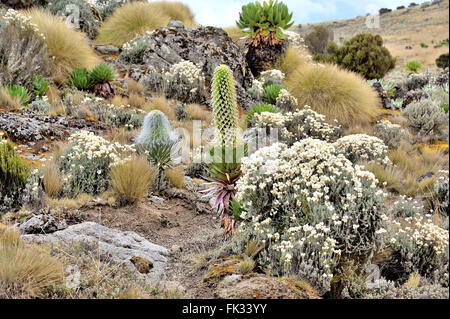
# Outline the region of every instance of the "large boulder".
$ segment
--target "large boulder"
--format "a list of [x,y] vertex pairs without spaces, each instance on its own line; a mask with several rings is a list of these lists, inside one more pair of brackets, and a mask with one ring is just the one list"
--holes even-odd
[[180,24],[171,22],[168,27],[159,28],[151,34],[148,47],[144,54],[144,62],[148,73],[145,77],[144,83],[151,89],[155,89],[163,80],[162,75],[170,70],[171,66],[183,61],[190,61],[200,68],[204,74],[206,87],[204,100],[207,104],[210,98],[209,94],[209,90],[214,71],[217,66],[224,64],[228,66],[233,72],[236,83],[236,87],[238,96],[238,102],[242,107],[247,108],[254,102],[249,96],[245,90],[251,86],[254,78],[248,66],[245,58],[245,54],[240,48],[222,29],[213,27],[185,28]]
[[166,248],[152,243],[133,232],[119,232],[93,222],[86,222],[84,223],[71,226],[64,230],[49,234],[23,235],[22,237],[25,241],[39,244],[60,242],[69,243],[78,243],[82,242],[93,243],[98,243],[99,252],[103,254],[110,255],[113,260],[122,264],[129,269],[135,271],[140,274],[151,280],[158,281],[165,279],[165,274],[164,269],[167,262],[167,256],[169,252]]

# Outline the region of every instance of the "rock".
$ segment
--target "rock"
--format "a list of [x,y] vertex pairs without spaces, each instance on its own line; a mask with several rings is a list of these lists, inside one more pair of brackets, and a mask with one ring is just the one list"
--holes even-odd
[[104,46],[96,46],[95,49],[99,52],[105,54],[109,54],[113,55],[115,54],[119,54],[120,49],[112,45],[106,45]]
[[379,14],[382,15],[387,13],[392,12],[392,10],[387,8],[382,8],[379,10]]
[[412,46],[408,45],[404,47],[406,48],[404,49],[408,50],[412,50],[414,48]]
[[419,183],[425,180],[426,179],[434,177],[436,175],[432,172],[428,172],[428,173],[421,175],[417,180],[418,184]]
[[165,278],[165,274],[164,269],[167,262],[167,256],[169,252],[166,248],[152,243],[133,232],[122,232],[113,230],[93,222],[87,222],[71,226],[64,230],[56,232],[52,234],[24,235],[22,237],[25,241],[39,244],[43,243],[66,242],[64,243],[85,242],[97,242],[100,252],[111,256],[112,260],[121,263],[127,268],[140,274],[139,270],[143,270],[147,260],[147,265],[150,269],[150,262],[153,266],[147,274],[142,274],[147,279],[158,281]]
[[428,98],[428,94],[424,93],[425,92],[412,91],[410,92],[409,92],[404,96],[403,101],[402,108],[404,108],[408,106],[408,105],[412,103],[420,100],[423,98]]
[[[155,30],[149,37],[149,45],[147,50],[145,51],[143,59],[147,70],[144,81],[145,85],[153,89],[160,87],[163,82],[163,78],[162,74],[170,70],[171,65],[184,61],[190,61],[200,68],[204,74],[207,88],[210,87],[213,74],[216,67],[222,64],[226,64],[232,70],[236,82],[236,86],[238,97],[238,102],[242,107],[247,108],[254,103],[245,90],[251,86],[254,78],[246,62],[244,52],[231,39],[222,29],[211,27],[189,28],[182,28],[176,23],[171,23],[172,27],[165,27]],[[209,103],[209,94],[207,91],[208,96],[204,96],[205,103]]]
[[381,107],[385,108],[386,109],[390,109],[391,107],[390,99],[388,98],[387,94],[384,90],[380,82],[374,82],[372,86],[376,91],[381,101]]
[[155,196],[151,196],[150,198],[150,202],[151,201],[154,203],[160,204],[164,202],[164,199],[160,197]]
[[281,278],[271,277],[263,275],[257,275],[243,276],[234,274],[224,278],[217,287],[217,297],[224,299],[319,299],[317,293],[307,285],[297,284],[295,281]]
[[65,220],[57,221],[53,216],[49,215],[40,214],[33,217],[25,222],[18,227],[20,231],[25,234],[46,234],[55,232],[59,230],[63,230],[67,228],[67,224]]
[[184,28],[184,26],[181,21],[175,20],[173,20],[169,22],[168,27],[171,28]]

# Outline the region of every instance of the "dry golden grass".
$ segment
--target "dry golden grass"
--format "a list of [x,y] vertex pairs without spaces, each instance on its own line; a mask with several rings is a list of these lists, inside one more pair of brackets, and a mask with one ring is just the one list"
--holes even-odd
[[287,50],[281,59],[276,63],[274,67],[282,71],[288,77],[296,68],[301,67],[306,64],[312,62],[307,57],[310,53],[305,50],[290,46]]
[[[75,198],[71,198],[49,199],[48,201],[48,205],[50,208],[59,209],[78,209],[84,206],[91,200],[95,197],[92,196],[87,194],[81,194]],[[103,195],[102,193],[102,197],[104,197]]]
[[306,64],[298,67],[287,77],[285,83],[294,96],[298,99],[298,103],[300,107],[308,105],[318,113],[326,115],[328,120],[332,120],[337,119],[342,126],[346,127],[350,127],[354,125],[366,125],[373,121],[378,112],[379,99],[376,93],[366,82],[363,78],[352,72],[340,69],[337,66],[329,64],[322,65],[310,64]]
[[63,186],[59,169],[55,162],[51,161],[46,163],[45,167],[42,167],[43,173],[43,182],[44,190],[47,195],[52,198],[58,197],[61,193]]
[[247,242],[245,251],[247,256],[251,258],[253,258],[257,255],[258,255],[260,251],[264,248],[264,246],[260,241],[256,239],[252,239]]
[[0,88],[0,108],[5,107],[8,109],[17,109],[21,107],[23,106],[19,97],[12,97],[4,88]]
[[0,299],[9,299],[38,298],[42,296],[45,289],[63,283],[64,276],[62,264],[47,253],[36,246],[27,246],[21,241],[19,233],[14,230],[6,230],[0,234]]
[[128,99],[128,104],[133,107],[136,108],[142,109],[146,102],[146,101],[145,97],[137,93],[131,93]]
[[127,81],[128,91],[131,93],[142,94],[144,91],[145,93],[145,87],[140,83],[130,78],[128,78]]
[[120,47],[125,43],[140,35],[144,35],[147,31],[151,31],[163,26],[167,26],[168,22],[173,19],[181,21],[185,26],[190,27],[195,26],[193,14],[187,6],[178,2],[172,2],[161,1],[152,3],[140,2],[134,2],[128,3],[117,9],[105,22],[100,28],[97,40],[99,44],[111,44]]
[[158,96],[153,98],[150,102],[146,103],[143,108],[146,112],[149,112],[153,110],[158,110],[162,112],[172,121],[176,120],[174,109],[169,103],[169,101],[163,96]]
[[111,169],[110,173],[112,189],[117,195],[121,204],[134,204],[136,203],[146,196],[147,192],[152,185],[155,179],[155,171],[147,162],[146,158],[142,157],[134,157],[121,164],[115,166]]
[[256,266],[256,264],[254,260],[250,258],[245,258],[244,260],[240,262],[238,266],[239,270],[240,273],[245,275],[248,274],[252,273],[254,269]]
[[111,104],[112,104],[118,107],[121,106],[125,106],[129,104],[129,102],[128,98],[120,95],[114,95],[111,100]]
[[185,176],[183,171],[182,168],[170,168],[172,169],[167,169],[165,172],[166,176],[171,184],[172,185],[177,188],[180,189],[184,188],[184,176]]
[[228,27],[224,28],[224,30],[233,41],[236,41],[248,35],[242,31],[241,30],[239,27],[235,26],[231,27]]
[[107,134],[106,138],[113,143],[117,142],[123,145],[130,144],[132,143],[132,140],[135,134],[135,132],[127,130],[123,128],[119,128],[113,127],[112,129],[107,132]]
[[51,63],[51,74],[56,83],[60,83],[64,82],[73,70],[77,68],[90,68],[99,63],[99,59],[93,50],[88,44],[83,34],[68,27],[64,20],[57,17],[46,11],[39,9],[33,9],[24,12],[31,17],[31,21],[37,25],[41,33],[45,36],[48,52],[49,59]]
[[196,104],[188,104],[190,105],[186,105],[186,110],[190,116],[191,120],[199,120],[206,123],[207,125],[211,123],[213,118],[212,112],[206,107]]

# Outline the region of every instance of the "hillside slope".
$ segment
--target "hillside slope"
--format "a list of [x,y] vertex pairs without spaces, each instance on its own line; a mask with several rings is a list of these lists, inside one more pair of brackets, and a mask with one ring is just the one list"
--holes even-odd
[[[389,12],[380,16],[380,28],[368,28],[366,25],[366,17],[358,17],[351,19],[331,21],[313,24],[306,24],[295,30],[306,36],[317,25],[325,26],[334,32],[334,41],[340,44],[357,34],[363,32],[378,34],[382,36],[386,46],[394,56],[398,58],[398,65],[402,66],[411,60],[418,60],[427,66],[434,65],[436,59],[439,55],[449,51],[448,44],[437,48],[433,47],[449,37],[449,0],[445,0],[439,3],[433,3],[429,2],[419,5]],[[421,43],[428,44],[428,48],[421,47]],[[406,49],[409,45],[413,49]]]

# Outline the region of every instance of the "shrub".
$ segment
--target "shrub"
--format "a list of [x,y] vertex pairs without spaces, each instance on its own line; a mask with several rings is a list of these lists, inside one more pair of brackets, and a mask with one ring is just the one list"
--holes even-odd
[[149,39],[149,34],[144,35],[136,37],[122,46],[122,51],[119,57],[120,60],[126,63],[131,64],[144,64],[143,58],[145,51],[148,47]]
[[279,94],[282,89],[285,89],[285,87],[281,85],[269,84],[264,87],[264,98],[266,102],[271,104],[275,104]]
[[382,200],[376,190],[376,180],[373,174],[361,170],[360,166],[355,166],[341,155],[336,155],[334,147],[326,142],[309,138],[296,143],[291,147],[281,144],[276,144],[259,150],[243,161],[242,166],[243,176],[237,183],[238,192],[235,199],[242,202],[244,211],[240,217],[245,220],[240,227],[241,231],[248,232],[253,239],[257,239],[266,244],[260,255],[259,262],[268,266],[272,273],[279,275],[293,275],[307,279],[323,293],[330,289],[330,282],[341,255],[368,256],[373,251],[376,234],[381,222],[380,210],[382,206]]
[[361,161],[370,162],[372,161],[387,165],[391,163],[387,155],[388,149],[382,140],[376,137],[363,134],[347,135],[339,139],[333,144],[337,153],[343,155],[354,164],[356,164]]
[[204,178],[208,177],[208,171],[206,165],[203,163],[197,163],[193,162],[189,164],[186,170],[186,176],[188,176],[194,178]]
[[0,86],[16,85],[19,84],[30,90],[33,88],[33,76],[36,74],[46,74],[48,69],[46,44],[37,27],[30,22],[28,18],[17,12],[11,10],[3,16],[4,25],[0,24]]
[[252,87],[248,89],[248,92],[251,97],[257,100],[262,100],[264,96],[264,89],[263,84],[261,81],[257,80],[253,80],[252,85]]
[[265,0],[263,4],[259,2],[250,3],[246,5],[242,6],[242,10],[239,16],[239,21],[237,21],[237,26],[244,32],[250,35],[253,45],[256,46],[261,42],[273,45],[281,41],[285,38],[283,31],[288,29],[292,26],[294,22],[291,22],[293,13],[289,13],[288,7],[282,2],[270,0],[268,4]]
[[416,73],[422,68],[422,64],[420,62],[416,61],[409,61],[406,65],[406,69],[411,72]]
[[426,44],[427,43],[421,42],[420,45],[422,48],[427,48],[430,46]]
[[279,113],[263,113],[254,115],[252,121],[253,126],[256,127],[270,129],[278,129],[280,141],[289,145],[306,138],[314,138],[329,141],[334,141],[340,137],[341,131],[340,127],[335,126],[328,124],[325,120],[325,116],[313,111],[309,106],[305,106],[304,109],[297,111],[293,113],[289,113],[284,115]]
[[374,126],[374,131],[375,135],[382,139],[387,146],[392,149],[398,148],[402,141],[407,141],[412,142],[412,136],[407,129],[403,129],[399,124],[394,124],[387,120],[382,120]]
[[119,196],[119,201],[123,204],[134,204],[147,195],[147,192],[152,185],[155,179],[155,174],[152,167],[148,164],[146,159],[141,157],[134,157],[130,159],[113,165],[110,172],[111,180],[111,185],[114,191]]
[[448,217],[449,211],[449,172],[447,171],[440,171],[438,175],[438,177],[434,185],[434,187],[435,199],[437,203],[437,208],[439,212],[440,213],[445,216],[446,214]]
[[48,82],[43,80],[43,76],[41,75],[37,75],[33,77],[33,91],[36,96],[41,98],[42,97],[44,96],[48,87]]
[[443,53],[445,54],[441,54],[436,60],[436,65],[440,68],[445,69],[449,67],[449,53]]
[[250,124],[252,121],[252,119],[255,114],[260,114],[264,112],[277,113],[281,113],[281,110],[275,106],[271,104],[259,104],[252,106],[249,110],[246,117],[247,120]]
[[327,28],[320,26],[315,26],[313,30],[305,37],[305,42],[312,54],[316,55],[317,54],[326,54],[327,52],[326,48],[327,48],[328,41],[330,40],[330,32]]
[[296,98],[289,93],[290,92],[285,89],[281,89],[283,90],[280,90],[279,94],[276,100],[276,105],[279,109],[284,111],[285,112],[295,112],[295,111],[298,107],[298,102]]
[[51,106],[48,101],[48,99],[44,98],[46,99],[37,99],[28,105],[29,109],[36,113],[43,114],[48,114],[51,110]]
[[12,299],[35,298],[43,297],[46,290],[51,288],[55,285],[63,283],[64,275],[62,264],[43,250],[36,246],[27,246],[21,241],[19,233],[14,230],[6,230],[4,233],[0,232],[0,299]]
[[386,73],[395,67],[395,60],[384,46],[381,36],[369,34],[361,33],[348,40],[338,50],[336,55],[333,55],[331,60],[340,66],[354,72],[358,73],[367,79],[378,79],[383,78]]
[[83,68],[84,69],[74,69],[71,74],[69,78],[69,80],[70,84],[80,90],[85,90],[89,88],[90,86],[89,76],[89,72],[87,70]]
[[431,100],[427,99],[422,99],[408,105],[402,112],[409,120],[410,126],[424,133],[428,134],[434,130],[439,129],[445,122],[446,118],[446,114],[444,110],[435,102]]
[[203,102],[205,93],[205,78],[201,69],[191,62],[189,61],[182,61],[182,62],[172,65],[169,72],[165,73],[165,81],[166,81],[164,90],[167,97],[176,99],[186,103],[199,103]]
[[428,97],[430,99],[434,101],[439,105],[442,107],[442,105],[448,105],[449,103],[449,86],[448,82],[443,85],[429,84],[425,85],[421,90],[421,92],[425,93]]
[[57,81],[64,81],[75,68],[88,68],[97,64],[98,58],[93,50],[88,44],[83,34],[68,27],[65,22],[45,11],[38,9],[33,9],[25,13],[31,17],[31,21],[37,25],[40,31],[44,36],[47,47],[51,65],[51,75]]
[[135,152],[134,146],[120,145],[119,143],[111,144],[103,138],[95,135],[94,133],[83,130],[73,134],[69,138],[70,144],[61,157],[56,159],[61,172],[65,176],[63,177],[64,185],[64,193],[70,195],[77,195],[83,193],[92,195],[96,195],[106,191],[110,187],[109,171],[110,165],[116,163],[128,155]]
[[264,85],[282,85],[283,81],[285,78],[285,74],[279,70],[275,69],[271,69],[273,70],[269,70],[261,72],[259,79]]
[[5,88],[10,97],[14,99],[16,98],[20,101],[21,105],[27,105],[30,99],[30,96],[27,89],[19,85],[14,85],[12,86],[6,86]]
[[183,121],[189,118],[189,114],[186,109],[182,102],[178,102],[177,103],[174,110],[176,118],[179,121]]
[[356,74],[348,71],[342,70],[335,66],[326,64],[322,66],[318,65],[306,65],[299,67],[288,76],[285,82],[288,89],[298,101],[299,106],[308,105],[314,110],[325,115],[331,119],[338,119],[341,124],[345,126],[350,126],[356,124],[366,124],[370,122],[377,113],[376,109],[379,104],[379,99],[375,91],[367,85],[366,81]]
[[47,8],[52,14],[67,17],[72,14],[71,10],[67,10],[67,6],[75,6],[79,11],[79,24],[80,29],[88,35],[92,39],[96,37],[98,31],[99,23],[96,18],[91,7],[86,1],[80,0],[60,0],[58,1],[53,1],[48,4]]
[[0,139],[0,212],[12,207],[15,208],[19,203],[20,191],[25,187],[26,181],[30,171],[28,166],[24,163],[15,151],[12,143],[4,139]]
[[119,47],[125,43],[130,41],[137,36],[144,35],[148,31],[152,31],[160,27],[167,26],[168,22],[173,19],[181,19],[181,22],[188,26],[192,26],[192,15],[186,6],[179,3],[174,3],[154,2],[150,3],[140,2],[132,2],[126,4],[114,11],[114,12],[99,29],[98,41],[103,44],[112,44]]

